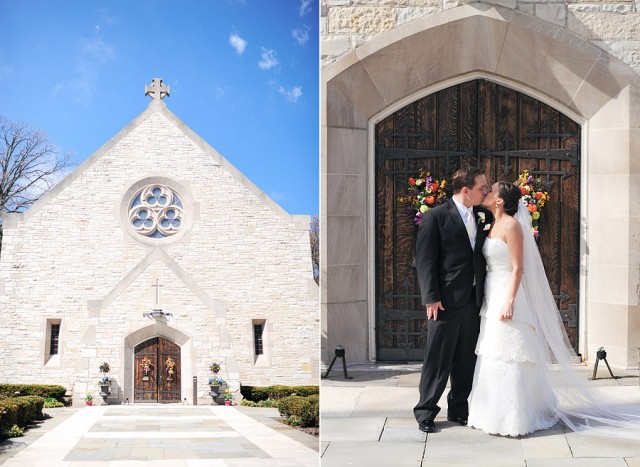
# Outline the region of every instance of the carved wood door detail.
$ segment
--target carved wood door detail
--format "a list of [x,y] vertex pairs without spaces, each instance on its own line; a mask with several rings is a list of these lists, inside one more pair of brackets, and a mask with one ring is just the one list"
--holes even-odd
[[134,402],[159,402],[163,403],[180,402],[181,398],[180,386],[181,382],[181,370],[180,347],[173,342],[162,337],[154,337],[136,346],[134,350]]
[[376,125],[376,218],[376,336],[378,360],[422,360],[426,334],[425,312],[420,302],[420,293],[413,263],[417,228],[407,213],[407,205],[398,201],[398,197],[405,196],[409,178],[417,175],[420,169],[430,171],[434,179],[450,181],[451,174],[464,163],[482,167],[491,183],[501,180],[513,182],[525,168],[548,184],[551,199],[543,209],[540,224],[539,247],[549,281],[572,344],[577,350],[578,338],[577,333],[579,280],[579,199],[580,125],[542,102],[509,88],[484,80],[475,80],[451,87],[420,99],[399,110]]

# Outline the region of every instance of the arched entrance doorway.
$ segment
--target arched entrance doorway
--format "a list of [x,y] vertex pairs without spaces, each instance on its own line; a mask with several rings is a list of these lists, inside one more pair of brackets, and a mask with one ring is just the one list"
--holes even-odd
[[421,360],[423,355],[426,326],[413,261],[417,228],[407,213],[407,204],[399,199],[406,194],[409,177],[414,177],[421,171],[429,171],[435,180],[450,179],[453,172],[462,164],[466,163],[484,168],[490,181],[515,181],[525,169],[544,183],[551,199],[545,206],[540,222],[539,247],[549,281],[573,347],[578,349],[579,251],[580,125],[553,108],[529,96],[487,80],[477,79],[453,86],[420,99],[402,108],[378,123],[375,128],[376,243],[375,248],[376,346],[377,360]]
[[180,346],[170,340],[163,337],[154,337],[135,346],[134,351],[134,402],[158,402],[162,403],[181,402],[181,351]]

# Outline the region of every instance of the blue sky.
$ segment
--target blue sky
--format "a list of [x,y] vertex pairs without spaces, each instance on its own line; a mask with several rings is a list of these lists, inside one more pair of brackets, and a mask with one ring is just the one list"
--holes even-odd
[[161,77],[170,87],[171,96],[164,100],[168,108],[286,210],[293,214],[318,214],[318,69],[318,0],[58,0],[0,0],[0,114],[46,132],[49,139],[62,153],[74,152],[79,163],[87,158],[146,108],[150,99],[144,96],[144,87],[154,77]]

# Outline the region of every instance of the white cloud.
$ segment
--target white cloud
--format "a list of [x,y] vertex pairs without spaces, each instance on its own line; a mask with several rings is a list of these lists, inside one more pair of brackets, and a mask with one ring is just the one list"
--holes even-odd
[[279,63],[276,57],[277,53],[273,50],[262,47],[261,59],[258,66],[262,69],[269,69],[274,67],[278,65]]
[[242,38],[238,35],[234,33],[229,37],[229,41],[230,45],[234,48],[237,54],[240,55],[244,52],[247,44],[247,41]]
[[311,5],[313,0],[300,0],[300,9],[299,7],[300,16],[304,16],[307,13],[311,11]]
[[75,58],[75,65],[73,75],[70,79],[58,83],[54,88],[54,94],[63,91],[74,93],[77,100],[87,106],[93,98],[93,94],[96,88],[99,77],[99,72],[101,67],[114,59],[116,55],[115,50],[111,45],[105,42],[100,36],[96,35],[93,39],[80,38],[79,52]]
[[223,87],[218,86],[215,90],[215,97],[217,101],[221,101],[225,96],[228,90],[230,89],[229,86]]
[[310,29],[308,26],[306,26],[292,30],[292,36],[300,45],[304,45],[309,39],[309,33]]
[[302,89],[299,85],[287,90],[282,86],[277,90],[281,95],[285,96],[288,101],[295,103],[297,103],[298,99],[302,96]]

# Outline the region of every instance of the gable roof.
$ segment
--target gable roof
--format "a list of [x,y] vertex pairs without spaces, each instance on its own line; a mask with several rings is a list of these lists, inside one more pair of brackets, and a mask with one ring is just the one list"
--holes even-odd
[[86,170],[125,138],[148,118],[155,113],[159,113],[172,123],[205,153],[211,156],[221,167],[255,195],[264,202],[266,206],[286,221],[295,223],[299,230],[309,230],[309,215],[292,215],[288,213],[226,159],[168,109],[164,102],[154,99],[149,104],[146,109],[122,129],[112,138],[104,144],[74,170],[23,213],[3,213],[2,217],[6,227],[12,227],[18,220],[23,221],[28,219],[38,212],[41,207],[47,204],[82,174]]

